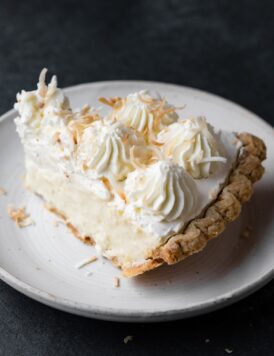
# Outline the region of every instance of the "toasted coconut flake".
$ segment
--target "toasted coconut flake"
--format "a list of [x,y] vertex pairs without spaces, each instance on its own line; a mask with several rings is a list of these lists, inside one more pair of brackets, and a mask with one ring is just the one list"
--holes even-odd
[[150,105],[154,103],[155,101],[156,103],[156,99],[152,97],[145,97],[139,93],[138,92],[138,96],[139,100],[146,104],[149,104]]
[[34,224],[33,220],[31,219],[29,214],[26,214],[25,209],[25,207],[22,207],[16,210],[17,209],[13,209],[10,205],[8,208],[8,213],[10,217],[15,223],[17,227],[21,228],[29,226]]
[[163,146],[164,143],[159,142],[153,139],[151,139],[150,142],[151,143],[156,146]]
[[70,134],[74,143],[76,149],[76,146],[78,142],[78,138],[77,131],[76,130],[72,130],[74,131],[70,132]]
[[100,178],[100,179],[108,190],[111,192],[112,191],[112,187],[110,181],[105,177],[104,177]]
[[90,110],[91,109],[89,105],[87,104],[83,106],[80,112],[83,116],[84,115],[87,114]]
[[99,114],[87,114],[89,115],[85,115],[83,118],[83,124],[88,126],[94,122],[95,121],[100,120],[100,118]]
[[100,102],[113,108],[114,109],[120,109],[124,102],[124,100],[122,98],[118,97],[112,97],[108,98],[100,97],[99,100]]
[[176,110],[180,110],[184,108],[184,106],[182,107],[169,107],[169,106],[165,108],[166,103],[166,99],[164,97],[160,102],[156,100],[152,103],[151,104],[150,112],[152,113],[154,118],[153,123],[153,130],[158,131],[160,126],[161,121],[163,117],[164,116],[168,114],[176,112]]
[[80,269],[98,260],[97,256],[93,256],[89,258],[83,261],[82,261],[74,266],[78,269]]
[[37,87],[39,95],[42,97],[45,97],[47,93],[47,87],[45,83],[46,76],[47,70],[47,68],[43,68],[39,76],[39,79]]
[[143,134],[145,137],[147,136],[149,131],[148,126],[144,129]]
[[161,118],[160,116],[156,116],[155,114],[153,122],[153,128],[154,130],[158,130],[159,125],[160,125]]
[[60,136],[60,132],[56,132],[53,136],[53,142],[54,144],[59,143],[60,145],[61,141]]
[[75,146],[79,142],[82,135],[85,129],[89,127],[93,122],[101,119],[100,115],[99,114],[95,112],[91,112],[92,109],[87,105],[85,105],[77,115],[77,119],[75,120],[70,121],[69,125],[68,126],[70,130]]
[[35,225],[34,221],[32,220],[30,216],[26,217],[20,224],[21,229],[22,228],[27,227],[33,225]]
[[121,198],[121,199],[125,201],[125,203],[127,203],[127,199],[125,193],[123,191],[119,190],[118,193],[118,194]]
[[88,166],[86,162],[84,162],[82,166],[83,171],[86,172],[88,170]]
[[118,277],[114,277],[113,282],[115,288],[119,288],[120,286],[120,279]]

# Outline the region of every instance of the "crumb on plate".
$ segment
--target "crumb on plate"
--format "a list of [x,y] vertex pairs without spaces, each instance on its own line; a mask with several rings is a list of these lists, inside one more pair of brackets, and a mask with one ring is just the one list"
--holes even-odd
[[25,208],[26,207],[17,208],[19,209],[13,209],[10,205],[8,208],[8,213],[10,217],[15,223],[17,227],[22,228],[34,225],[34,221],[31,219],[30,215],[26,213]]
[[125,344],[129,343],[128,342],[133,340],[133,336],[131,335],[129,335],[125,337],[123,341],[124,341]]
[[77,264],[76,267],[78,269],[80,269],[88,265],[89,264],[94,262],[98,260],[98,257],[97,256],[93,256]]
[[118,277],[114,277],[113,281],[114,285],[115,288],[119,288],[120,286],[120,279]]

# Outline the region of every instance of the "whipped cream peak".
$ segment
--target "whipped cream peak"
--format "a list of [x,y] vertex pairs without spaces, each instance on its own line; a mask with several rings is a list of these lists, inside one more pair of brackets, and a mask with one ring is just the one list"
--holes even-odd
[[135,216],[147,215],[155,219],[160,222],[164,221],[169,222],[175,221],[179,219],[185,221],[194,208],[196,197],[195,182],[182,168],[168,160],[157,162],[145,169],[139,169],[129,174],[125,184],[125,193],[127,198],[128,204],[134,208]]
[[50,85],[46,85],[45,78],[47,70],[44,68],[41,72],[39,77],[39,81],[37,85],[37,90],[27,92],[23,90],[17,94],[17,103],[15,104],[15,108],[19,113],[22,121],[27,122],[41,120],[48,114],[55,112],[66,114],[70,111],[69,100],[57,86],[57,80],[56,76],[53,76],[49,84]]
[[64,94],[62,90],[58,88],[58,84],[56,75],[53,75],[48,85],[46,85],[46,76],[47,70],[45,67],[40,74],[36,92],[38,97],[40,98],[41,104],[42,107],[49,108],[57,110],[70,110],[70,106],[68,98]]
[[121,122],[128,127],[132,128],[144,134],[156,133],[166,126],[176,121],[178,118],[175,107],[168,104],[166,100],[158,95],[152,96],[149,91],[143,89],[142,91],[130,94],[124,99],[116,98],[114,102],[112,114],[111,112],[110,118],[114,118]]
[[119,181],[123,180],[133,168],[130,158],[130,147],[144,144],[143,139],[137,135],[136,135],[134,131],[124,126],[119,122],[110,122],[107,120],[98,120],[85,129],[78,146],[78,158],[83,171],[88,173],[95,178],[104,177],[111,179],[113,178]]
[[174,162],[181,166],[194,178],[207,178],[216,168],[218,163],[226,163],[227,160],[225,156],[224,150],[217,135],[212,128],[206,121],[205,117],[198,117],[184,120],[180,120],[172,124],[162,131],[158,136],[158,141],[163,144],[162,149],[166,157],[170,157]]

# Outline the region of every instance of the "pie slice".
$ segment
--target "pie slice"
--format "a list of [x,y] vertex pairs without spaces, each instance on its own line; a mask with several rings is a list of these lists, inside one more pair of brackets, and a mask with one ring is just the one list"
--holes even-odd
[[68,99],[58,87],[56,77],[46,86],[45,79],[46,69],[40,75],[37,90],[18,94],[15,107],[20,115],[14,120],[25,151],[26,184],[29,189],[43,197],[48,208],[63,217],[75,235],[85,243],[94,244],[97,250],[122,270],[125,276],[135,276],[164,264],[174,264],[203,249],[209,240],[219,235],[229,223],[239,216],[242,204],[251,198],[254,183],[262,177],[264,170],[261,163],[266,158],[266,149],[262,140],[248,133],[233,133],[214,129],[203,117],[180,117],[177,109],[163,98],[146,91],[130,94],[125,98],[100,98],[101,102],[110,106],[109,114],[103,118],[97,110],[88,106],[76,111],[72,111]]

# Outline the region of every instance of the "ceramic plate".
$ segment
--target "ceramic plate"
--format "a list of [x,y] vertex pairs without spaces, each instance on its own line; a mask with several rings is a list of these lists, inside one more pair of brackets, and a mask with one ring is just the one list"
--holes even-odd
[[[273,209],[274,175],[274,150],[273,129],[255,115],[240,107],[216,96],[180,86],[148,82],[131,82],[122,81],[95,83],[77,86],[65,89],[74,108],[79,107],[86,103],[97,106],[97,98],[101,96],[123,96],[130,92],[146,89],[157,90],[172,103],[179,106],[187,104],[181,115],[205,115],[212,124],[221,129],[252,132],[265,140],[268,148],[268,158],[265,162],[266,174],[256,186],[253,198],[244,208],[241,217],[227,228],[223,234],[215,240],[210,242],[205,250],[172,267],[165,266],[139,277],[131,279],[121,278],[121,288],[114,288],[113,280],[120,272],[103,258],[82,269],[76,269],[76,265],[95,253],[94,249],[79,242],[61,223],[57,228],[55,223],[58,219],[44,208],[42,200],[25,190],[23,186],[24,165],[22,148],[18,138],[13,120],[16,114],[13,110],[5,114],[0,121],[0,186],[4,188],[8,194],[0,197],[0,276],[2,280],[26,295],[50,306],[73,313],[101,319],[121,321],[155,321],[176,319],[204,313],[232,303],[255,291],[273,277],[274,255],[274,230]],[[25,205],[36,225],[18,230],[7,214],[7,204],[12,204],[16,207]],[[252,232],[248,239],[241,237],[241,233],[248,226],[252,226]]]

